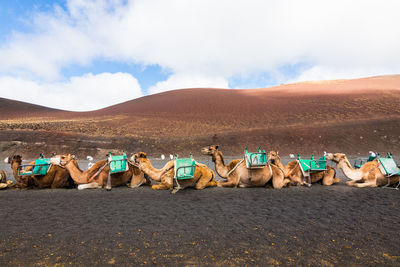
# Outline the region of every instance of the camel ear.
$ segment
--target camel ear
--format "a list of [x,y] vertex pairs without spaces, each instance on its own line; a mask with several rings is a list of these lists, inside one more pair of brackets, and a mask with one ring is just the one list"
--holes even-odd
[[215,147],[217,151],[219,149],[219,145],[217,145]]
[[71,155],[71,158],[76,159],[76,156],[75,155]]
[[7,156],[4,160],[5,163],[10,163],[10,158],[8,157]]
[[276,154],[279,155],[279,151],[277,151]]

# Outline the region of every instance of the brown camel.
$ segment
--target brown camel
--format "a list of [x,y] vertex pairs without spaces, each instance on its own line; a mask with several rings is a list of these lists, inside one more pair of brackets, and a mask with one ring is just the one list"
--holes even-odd
[[[174,194],[177,190],[173,188],[174,182],[174,160],[168,161],[162,169],[157,169],[153,167],[150,161],[147,156],[147,154],[143,152],[139,152],[131,157],[131,160],[135,162],[143,172],[147,175],[153,180],[159,182],[159,184],[153,185],[151,189],[163,190],[174,189],[173,192]],[[193,187],[199,190],[209,187],[216,186],[215,177],[214,172],[205,165],[200,163],[196,162],[196,166],[193,178],[179,181],[180,188]]]
[[[14,155],[7,158],[7,162],[10,164],[13,171],[13,174],[16,181],[15,186],[23,188],[29,187],[48,188],[52,188],[52,189],[65,187],[70,186],[69,175],[65,169],[58,166],[52,164],[46,175],[18,175],[18,168],[22,163],[22,157],[19,155]],[[29,166],[24,170],[28,171],[32,170],[32,166]],[[36,162],[32,162],[28,164],[33,164]]]
[[[279,167],[284,173],[286,178],[288,178],[291,180],[290,185],[304,185],[305,178],[302,172],[298,161],[294,160],[290,162],[286,166],[282,163],[278,152],[270,151],[268,155],[268,161],[269,161]],[[311,172],[310,177],[311,183],[316,183],[322,181],[322,184],[329,186],[335,183],[339,183],[341,180],[335,177],[336,173],[335,169],[327,165],[327,170],[315,172]]]
[[341,153],[337,153],[333,154],[332,153],[328,153],[326,158],[336,163],[336,166],[341,169],[347,178],[351,179],[351,181],[346,182],[347,185],[357,187],[374,187],[387,185],[391,185],[399,182],[399,176],[393,176],[388,179],[382,172],[379,167],[379,163],[377,159],[366,163],[362,165],[360,169],[355,169],[352,167],[345,154]]
[[[79,167],[77,160],[74,155],[69,154],[65,155],[61,155],[58,160],[54,160],[54,164],[58,164],[63,167],[67,169],[71,177],[78,186],[79,190],[91,188],[99,188],[106,187],[107,183],[108,175],[109,171],[108,160],[102,160],[95,163],[90,169],[86,171],[82,171]],[[139,186],[142,184],[149,184],[150,182],[139,169],[128,161],[128,167],[129,165],[128,171],[111,174],[111,187],[126,185],[129,187],[134,188]]]
[[280,189],[288,184],[290,180],[284,178],[284,174],[278,167],[273,164],[268,163],[264,168],[248,169],[244,160],[240,159],[233,160],[227,165],[225,165],[222,151],[220,151],[218,145],[202,148],[202,154],[212,156],[212,159],[215,164],[216,172],[223,178],[228,181],[222,182],[218,182],[217,186],[222,187],[257,187],[266,186],[272,177],[272,184],[275,189]]

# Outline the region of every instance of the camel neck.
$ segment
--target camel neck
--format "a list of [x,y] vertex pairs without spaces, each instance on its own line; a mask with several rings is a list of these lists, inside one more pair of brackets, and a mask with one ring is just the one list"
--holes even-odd
[[223,155],[221,151],[219,151],[213,155],[213,160],[215,163],[215,167],[216,171],[220,177],[221,176],[222,178],[226,178],[228,174],[229,170],[227,166],[225,165]]
[[272,163],[283,170],[286,169],[284,165],[282,163],[280,157],[277,157],[274,161],[274,163]]
[[362,171],[360,170],[356,170],[352,168],[350,162],[349,162],[346,157],[345,159],[341,160],[337,165],[338,168],[342,169],[343,172],[347,178],[354,180],[358,180],[362,178]]
[[16,181],[19,181],[19,176],[17,175],[18,173],[18,168],[21,164],[15,161],[13,163],[12,161],[11,167],[13,171],[13,175]]
[[79,167],[77,162],[73,160],[70,160],[65,166],[65,167],[68,171],[69,172],[72,179],[78,184],[83,184],[88,183],[88,172],[83,172]]
[[150,161],[151,160],[146,159],[143,163],[140,164],[140,170],[152,179],[152,180],[157,181],[161,181],[161,175],[165,172],[165,168],[168,164],[168,163],[161,169],[157,169],[153,167]]

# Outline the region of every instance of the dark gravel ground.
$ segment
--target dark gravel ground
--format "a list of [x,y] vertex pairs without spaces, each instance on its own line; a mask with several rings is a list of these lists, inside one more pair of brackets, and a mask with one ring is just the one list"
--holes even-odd
[[241,266],[258,265],[365,266],[400,266],[400,191],[377,188],[351,188],[341,183],[333,186],[327,187],[318,184],[311,187],[293,187],[277,190],[262,188],[237,189],[221,188],[210,188],[200,191],[185,189],[173,195],[168,191],[155,191],[148,187],[133,189],[123,187],[115,188],[110,192],[103,190],[93,190],[79,191],[75,189],[9,190],[0,191],[1,210],[0,251],[0,266],[97,265],[164,265],[168,266],[185,265]]

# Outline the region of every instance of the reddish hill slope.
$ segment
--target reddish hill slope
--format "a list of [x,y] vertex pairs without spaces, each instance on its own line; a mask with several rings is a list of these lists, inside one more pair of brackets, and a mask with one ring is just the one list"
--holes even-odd
[[[113,146],[145,150],[169,151],[173,150],[186,151],[192,148],[217,142],[224,145],[230,153],[240,153],[244,145],[251,146],[264,145],[286,151],[322,151],[328,149],[338,149],[344,151],[387,150],[400,152],[400,75],[393,75],[351,80],[342,80],[298,83],[262,89],[232,90],[222,89],[195,89],[177,90],[144,97],[92,112],[64,112],[22,103],[12,102],[12,118],[29,117],[29,122],[24,121],[5,124],[0,119],[0,129],[6,130],[11,128],[20,132],[33,129],[43,131],[47,133],[92,136],[84,138],[92,139],[107,138],[114,141]],[[0,99],[0,107],[2,102],[10,100]]]
[[0,120],[12,119],[16,119],[36,117],[47,116],[62,116],[63,113],[70,113],[67,112],[42,106],[19,101],[2,98],[0,97]]

